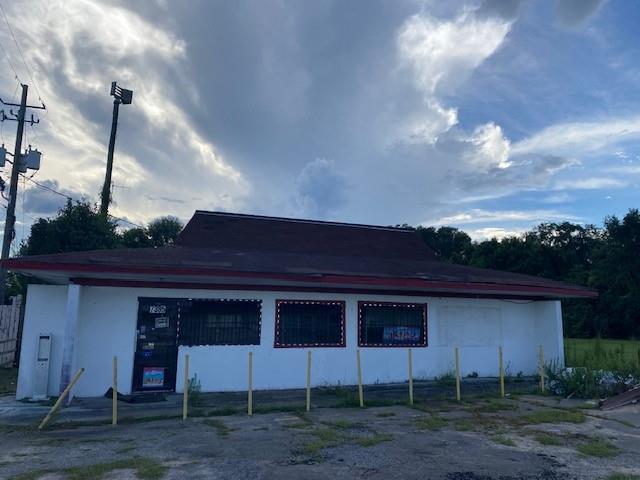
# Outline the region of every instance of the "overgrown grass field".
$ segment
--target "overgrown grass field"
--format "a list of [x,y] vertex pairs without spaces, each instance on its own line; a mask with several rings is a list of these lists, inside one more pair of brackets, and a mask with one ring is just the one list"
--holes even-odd
[[564,340],[565,346],[565,361],[567,366],[572,367],[586,367],[594,369],[617,370],[625,371],[631,369],[640,368],[640,341],[630,340],[588,339],[574,339],[568,338]]

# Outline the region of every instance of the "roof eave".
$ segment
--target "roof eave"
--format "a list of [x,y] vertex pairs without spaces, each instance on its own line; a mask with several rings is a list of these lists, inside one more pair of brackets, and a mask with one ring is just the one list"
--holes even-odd
[[10,270],[42,278],[46,272],[55,272],[67,278],[66,284],[74,278],[81,278],[89,274],[107,279],[114,275],[121,274],[135,275],[141,281],[149,281],[162,276],[198,278],[198,283],[203,283],[208,279],[214,278],[233,279],[259,279],[263,281],[272,281],[274,285],[289,282],[321,287],[352,285],[357,287],[374,289],[391,288],[401,291],[423,291],[427,293],[448,292],[470,294],[487,294],[506,297],[525,296],[548,298],[595,298],[599,295],[594,289],[557,285],[536,285],[478,282],[443,281],[415,278],[313,273],[290,273],[256,272],[195,267],[134,266],[116,265],[56,263],[32,261],[25,259],[9,259],[1,262],[2,266]]

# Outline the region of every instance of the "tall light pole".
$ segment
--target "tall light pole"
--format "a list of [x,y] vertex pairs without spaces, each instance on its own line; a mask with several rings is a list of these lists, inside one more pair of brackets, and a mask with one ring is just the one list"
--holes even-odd
[[111,193],[110,194],[113,163],[113,159],[118,120],[119,108],[120,104],[132,104],[133,91],[121,88],[114,80],[111,85],[111,94],[114,98],[113,105],[113,113],[111,131],[108,152],[105,180],[102,190],[100,212],[105,218],[107,216]]

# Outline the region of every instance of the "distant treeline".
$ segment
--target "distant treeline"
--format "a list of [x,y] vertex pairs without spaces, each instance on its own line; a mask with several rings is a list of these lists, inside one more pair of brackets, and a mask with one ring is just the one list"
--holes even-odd
[[442,259],[456,263],[534,275],[591,287],[598,290],[599,298],[592,300],[563,300],[563,310],[565,337],[640,338],[640,214],[638,209],[631,209],[621,220],[615,216],[606,217],[603,227],[570,223],[544,223],[521,235],[509,237],[499,241],[495,239],[475,242],[463,231],[450,227],[416,227],[427,245],[437,253]]

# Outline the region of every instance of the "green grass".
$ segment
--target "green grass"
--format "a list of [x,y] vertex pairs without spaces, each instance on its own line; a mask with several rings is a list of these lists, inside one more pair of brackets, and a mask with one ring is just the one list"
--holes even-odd
[[207,418],[202,423],[209,426],[213,427],[221,438],[227,438],[232,430],[232,429],[225,424],[219,419]]
[[562,445],[562,440],[558,436],[543,432],[539,432],[533,437],[537,442],[543,445],[550,446],[558,446]]
[[381,443],[390,441],[394,438],[392,434],[384,433],[374,433],[373,435],[364,437],[360,437],[355,440],[357,444],[363,447],[369,447],[377,445]]
[[611,443],[602,439],[596,439],[577,446],[576,450],[584,455],[592,456],[602,458],[614,457],[618,455],[619,449]]
[[6,368],[2,367],[4,368],[0,368],[0,395],[5,394],[11,394],[15,393],[17,380],[17,368]]
[[224,416],[228,416],[240,414],[246,412],[246,410],[233,407],[225,407],[221,408],[208,410],[200,409],[193,409],[189,411],[189,417],[201,417]]
[[84,466],[72,467],[60,470],[41,470],[29,472],[15,476],[13,480],[36,480],[44,475],[48,473],[60,472],[65,474],[65,480],[100,480],[107,474],[115,470],[122,469],[131,469],[135,470],[136,478],[143,480],[158,480],[163,478],[166,474],[167,468],[157,461],[152,459],[140,457],[133,457],[135,458],[124,459]]
[[506,446],[514,446],[516,445],[514,441],[509,438],[502,435],[495,435],[491,437],[492,440],[497,443]]
[[585,367],[597,369],[614,370],[628,370],[634,368],[640,368],[640,341],[634,340],[587,339],[565,339],[565,357],[567,366],[574,367]]
[[335,429],[329,428],[321,428],[313,431],[313,434],[316,438],[312,441],[306,444],[303,448],[303,452],[309,455],[315,456],[323,449],[337,446],[342,440],[341,436]]
[[520,417],[520,420],[528,424],[557,423],[584,423],[587,417],[581,411],[565,410],[558,410],[548,409],[546,410],[539,410],[526,416]]
[[491,398],[486,400],[486,402],[478,406],[472,408],[472,410],[476,412],[487,413],[497,413],[503,411],[513,410],[517,409],[517,403],[513,401],[509,400],[504,400],[495,398]]
[[360,424],[346,420],[342,419],[341,420],[337,420],[332,422],[321,422],[330,427],[343,430],[357,428]]
[[444,427],[448,424],[447,420],[435,415],[431,415],[429,416],[423,416],[416,419],[415,423],[418,428],[422,430],[426,430],[435,431],[439,430]]
[[309,418],[305,412],[297,411],[299,412],[294,412],[294,415],[299,418],[299,422],[288,424],[283,425],[284,428],[293,429],[303,429],[310,428],[313,424],[312,420]]

